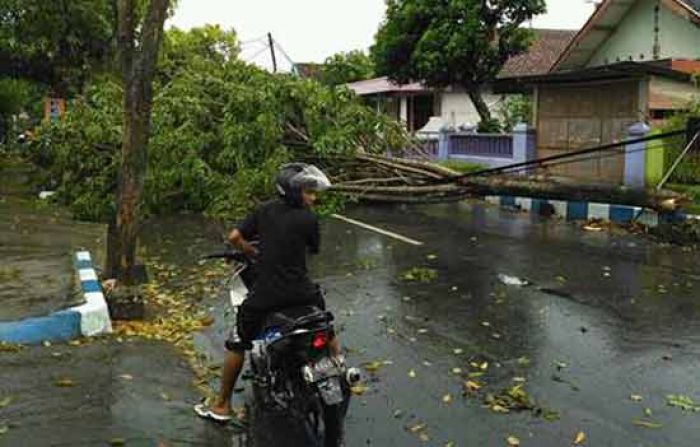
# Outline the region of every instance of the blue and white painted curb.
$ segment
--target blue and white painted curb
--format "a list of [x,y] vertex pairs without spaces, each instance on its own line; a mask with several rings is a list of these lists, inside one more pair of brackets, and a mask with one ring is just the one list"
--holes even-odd
[[693,216],[677,213],[661,214],[653,210],[639,207],[590,202],[553,200],[506,196],[488,196],[484,199],[492,204],[504,207],[518,208],[523,211],[535,214],[543,214],[544,207],[548,205],[555,216],[571,221],[597,219],[619,223],[628,223],[634,221],[638,222],[649,227],[655,227],[662,223],[682,221],[686,219],[700,219],[700,216]]
[[90,253],[86,251],[76,252],[75,261],[75,268],[85,302],[80,305],[64,310],[55,312],[45,317],[31,318],[10,322],[0,322],[0,341],[22,344],[37,344],[46,341],[66,341],[83,336],[93,336],[101,334],[110,333],[112,329],[109,311],[96,274],[92,264]]

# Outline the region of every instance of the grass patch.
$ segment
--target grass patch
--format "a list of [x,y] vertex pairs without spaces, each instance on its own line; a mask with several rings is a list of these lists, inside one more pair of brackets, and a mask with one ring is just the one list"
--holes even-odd
[[481,170],[485,168],[485,166],[479,164],[473,163],[457,160],[445,160],[437,162],[438,164],[449,169],[462,173],[468,173],[475,172]]

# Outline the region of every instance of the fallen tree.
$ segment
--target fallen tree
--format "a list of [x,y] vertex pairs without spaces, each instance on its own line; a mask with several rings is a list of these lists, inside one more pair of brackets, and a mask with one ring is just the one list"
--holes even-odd
[[492,195],[517,196],[541,199],[609,203],[649,208],[659,211],[674,211],[686,201],[685,197],[673,191],[649,189],[633,189],[623,186],[603,184],[581,184],[565,179],[542,176],[510,175],[460,176],[458,172],[429,162],[386,157],[375,155],[359,154],[354,157],[332,160],[318,160],[331,174],[335,184],[333,190],[362,201],[390,203],[426,203]]

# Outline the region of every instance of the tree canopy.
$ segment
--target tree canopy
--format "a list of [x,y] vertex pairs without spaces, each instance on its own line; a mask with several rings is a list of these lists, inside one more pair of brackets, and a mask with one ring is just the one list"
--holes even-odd
[[108,0],[0,0],[0,76],[29,79],[49,85],[53,90],[60,94],[79,89],[85,82],[89,74],[97,67],[110,62],[116,16],[112,2]]
[[494,79],[508,59],[527,50],[532,38],[532,32],[520,26],[536,15],[546,11],[545,0],[387,0],[386,19],[377,32],[375,45],[370,49],[378,75],[386,75],[400,83],[420,80],[433,87],[461,86],[466,90],[484,122],[491,119],[491,114],[480,93],[484,84]]
[[321,67],[320,80],[326,84],[331,85],[339,85],[360,80],[369,79],[373,77],[375,72],[373,61],[364,51],[355,50],[348,52],[341,52],[327,58]]
[[[406,135],[399,124],[387,117],[377,116],[346,89],[326,86],[316,81],[283,74],[272,74],[233,57],[237,44],[235,32],[207,27],[186,31],[171,29],[166,33],[156,75],[147,171],[142,207],[146,214],[174,212],[182,210],[201,211],[220,217],[239,216],[272,192],[271,179],[281,163],[294,159],[347,154],[361,148],[368,152],[380,152],[406,144]],[[109,75],[94,78],[83,94],[72,100],[64,121],[48,123],[38,130],[32,150],[35,160],[47,168],[48,174],[56,184],[59,200],[68,205],[77,217],[92,220],[106,220],[115,213],[113,193],[116,186],[123,119],[121,85]]]

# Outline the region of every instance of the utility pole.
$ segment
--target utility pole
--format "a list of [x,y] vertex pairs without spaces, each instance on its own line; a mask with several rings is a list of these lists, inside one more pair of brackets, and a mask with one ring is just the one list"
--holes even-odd
[[268,37],[269,47],[271,52],[271,56],[273,65],[273,72],[276,73],[277,71],[277,64],[274,45],[274,41],[271,33],[268,33]]

